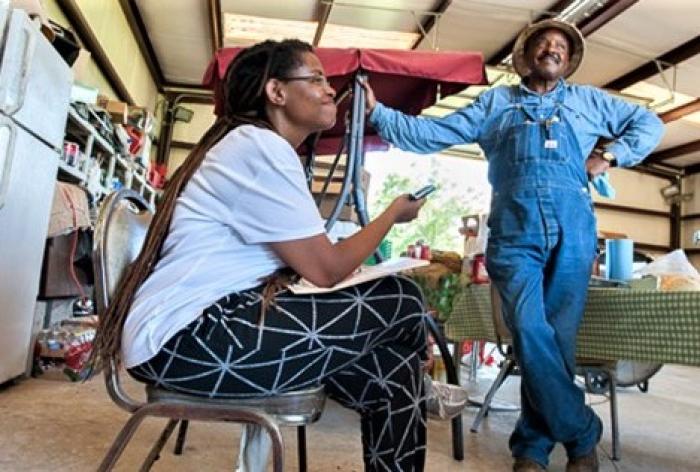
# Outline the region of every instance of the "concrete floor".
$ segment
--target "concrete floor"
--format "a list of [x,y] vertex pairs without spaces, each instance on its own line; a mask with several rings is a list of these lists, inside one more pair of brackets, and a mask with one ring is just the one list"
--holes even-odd
[[[100,377],[81,384],[31,378],[0,389],[0,471],[93,471],[128,416],[108,399]],[[622,446],[622,460],[614,464],[603,456],[610,450],[609,409],[604,397],[592,396],[588,398],[606,424],[606,432],[599,448],[603,471],[700,471],[697,455],[700,450],[700,369],[680,366],[666,366],[651,380],[649,393],[644,394],[633,388],[621,389],[619,397]],[[512,465],[506,441],[518,413],[492,413],[484,422],[479,434],[468,433],[476,410],[470,408],[464,412],[466,458],[462,463],[451,460],[451,442],[449,422],[430,420],[427,471],[508,471]],[[309,470],[314,471],[362,471],[358,418],[355,414],[330,401],[322,420],[308,429]],[[240,428],[235,425],[195,423],[191,426],[184,454],[178,457],[171,453],[172,443],[152,470],[158,471],[201,471],[232,470]],[[164,424],[162,420],[146,420],[124,453],[116,470],[135,471]],[[285,430],[287,445],[287,470],[296,470],[296,446],[294,430]],[[517,402],[517,378],[508,381],[500,394],[500,402]],[[557,448],[552,456],[551,471],[563,471],[566,459],[561,448]],[[482,391],[489,383],[482,378],[479,384],[469,386]]]

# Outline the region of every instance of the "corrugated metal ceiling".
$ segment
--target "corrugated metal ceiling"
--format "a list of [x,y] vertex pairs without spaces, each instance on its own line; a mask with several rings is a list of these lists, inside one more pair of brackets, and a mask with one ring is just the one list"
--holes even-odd
[[[640,97],[654,107],[665,102],[657,111],[664,112],[688,102],[692,103],[696,112],[667,123],[667,134],[658,150],[667,150],[700,140],[700,41],[697,20],[700,15],[700,0],[559,0],[335,0],[135,0],[135,4],[155,53],[151,59],[163,73],[166,88],[178,85],[197,88],[210,57],[217,46],[246,43],[244,31],[235,31],[226,39],[226,14],[249,16],[262,24],[268,19],[307,22],[305,26],[285,31],[285,21],[278,22],[274,28],[282,37],[298,30],[308,42],[318,37],[320,45],[374,46],[430,49],[437,45],[440,50],[464,50],[481,51],[487,59],[493,58],[530,22],[549,11],[554,13],[580,5],[590,13],[578,23],[583,26],[588,20],[587,54],[581,69],[572,77],[572,81],[602,86],[622,78],[632,81],[623,88],[623,92]],[[632,71],[671,51],[683,44],[686,54],[676,67],[665,70],[666,82],[675,85],[676,101],[670,102],[673,92],[658,74],[629,75]],[[472,88],[460,97],[446,99],[438,106],[426,111],[428,115],[440,115],[450,112],[450,107],[463,106],[479,89]],[[700,152],[689,152],[663,161],[668,164],[700,170]],[[503,72],[492,70],[489,77],[503,76]],[[343,31],[342,27],[363,28],[358,30]],[[421,29],[426,29],[427,37],[421,37]]]

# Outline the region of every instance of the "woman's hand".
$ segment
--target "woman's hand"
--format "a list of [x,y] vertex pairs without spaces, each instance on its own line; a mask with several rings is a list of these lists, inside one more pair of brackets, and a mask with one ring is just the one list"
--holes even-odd
[[397,197],[390,205],[389,210],[394,213],[395,217],[394,218],[395,223],[405,223],[414,220],[418,215],[419,211],[426,201],[427,199],[423,198],[416,200],[412,200],[408,198],[408,194]]
[[303,277],[320,287],[330,287],[345,279],[376,249],[391,228],[393,224],[409,222],[416,218],[426,199],[410,200],[407,195],[401,195],[394,200],[385,211],[358,232],[338,243],[332,244],[325,233],[302,239],[269,243],[273,250],[282,261]]
[[365,97],[366,115],[369,116],[375,108],[377,101],[373,90],[369,84],[368,80],[366,77],[360,82],[365,91]]

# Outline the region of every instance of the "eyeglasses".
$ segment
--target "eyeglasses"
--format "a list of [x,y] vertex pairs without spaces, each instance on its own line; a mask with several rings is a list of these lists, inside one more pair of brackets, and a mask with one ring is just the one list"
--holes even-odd
[[307,81],[312,84],[322,87],[330,87],[330,84],[327,78],[323,75],[314,74],[314,75],[301,76],[285,77],[279,77],[278,80],[290,82],[288,81],[299,81],[297,80]]

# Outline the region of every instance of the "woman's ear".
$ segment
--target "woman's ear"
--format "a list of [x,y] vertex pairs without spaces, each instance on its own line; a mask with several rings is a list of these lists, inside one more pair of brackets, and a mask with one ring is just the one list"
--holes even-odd
[[273,105],[282,106],[286,103],[286,90],[284,86],[284,82],[273,78],[274,79],[269,79],[265,85],[265,92],[267,100]]

